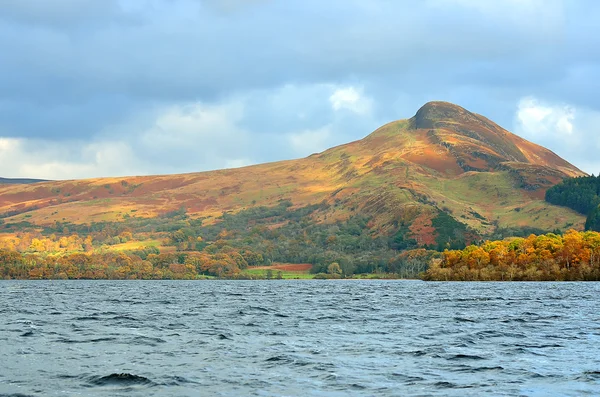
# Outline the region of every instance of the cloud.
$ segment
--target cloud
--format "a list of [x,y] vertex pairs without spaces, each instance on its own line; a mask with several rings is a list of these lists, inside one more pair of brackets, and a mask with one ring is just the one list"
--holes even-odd
[[241,104],[229,103],[222,105],[205,105],[198,102],[175,106],[170,106],[160,111],[152,128],[142,133],[142,144],[148,147],[154,147],[167,148],[185,146],[205,142],[215,136],[230,138],[234,135],[240,140],[240,131],[236,130],[235,124],[241,116]]
[[70,142],[66,145],[46,141],[14,138],[10,139],[0,139],[0,155],[4,161],[0,164],[0,174],[9,177],[20,177],[24,175],[31,175],[36,178],[49,179],[72,179],[89,177],[133,174],[142,169],[137,162],[130,147],[122,142],[96,142],[92,143]]
[[249,162],[247,149],[251,147],[251,137],[248,132],[238,125],[243,113],[243,106],[238,100],[219,104],[209,105],[198,102],[170,106],[155,111],[155,119],[151,127],[138,133],[136,139],[131,141],[138,144],[137,154],[149,164],[155,159],[167,159],[173,172],[186,172],[226,167],[231,167],[237,164],[245,164]]
[[[285,85],[273,91],[258,90],[231,97],[218,102],[195,101],[156,105],[131,114],[126,120],[108,125],[95,135],[92,140],[70,138],[57,141],[50,138],[25,137],[15,138],[0,138],[0,155],[4,160],[0,167],[0,175],[11,177],[24,176],[52,179],[66,179],[90,177],[193,172],[224,168],[234,168],[262,162],[302,157],[325,150],[329,147],[362,137],[382,123],[365,110],[370,110],[370,100],[352,87],[318,84],[302,86]],[[277,129],[264,129],[264,120],[277,120]]]
[[[367,83],[370,78],[386,78],[392,89],[426,88],[430,85],[448,84],[448,79],[464,70],[464,63],[482,64],[504,60],[519,67],[524,76],[540,80],[544,73],[528,76],[529,68],[534,67],[538,72],[538,60],[555,59],[557,41],[542,28],[550,23],[556,36],[562,29],[548,16],[528,13],[519,6],[509,14],[527,18],[527,24],[495,23],[498,13],[488,13],[482,16],[456,11],[456,7],[444,7],[443,19],[432,5],[381,1],[367,7],[364,2],[317,2],[289,3],[269,2],[221,16],[203,12],[197,1],[186,0],[158,1],[151,2],[137,1],[137,9],[115,13],[109,23],[92,30],[83,30],[62,25],[63,30],[50,32],[39,28],[45,22],[41,19],[36,26],[16,26],[6,22],[0,29],[6,37],[15,38],[0,45],[0,51],[12,54],[4,66],[6,78],[0,80],[8,94],[40,100],[49,92],[55,93],[52,102],[76,105],[89,98],[108,95],[133,97],[137,100],[211,100],[215,97],[241,90],[278,87],[285,84],[338,83],[354,78]],[[50,22],[54,18],[52,9],[35,11],[31,5],[20,7]],[[490,68],[485,72],[488,77],[501,76],[503,71]],[[136,24],[118,18],[122,13],[136,18]],[[88,14],[81,12],[72,19],[84,21]],[[334,19],[323,17],[332,14],[339,16]],[[398,15],[402,15],[402,22],[398,24]],[[82,4],[102,3],[86,1]]]
[[327,143],[331,137],[330,126],[325,126],[316,130],[307,130],[289,134],[289,140],[295,152],[299,155],[304,155],[320,152],[328,148]]
[[597,154],[600,150],[600,138],[597,133],[600,120],[600,112],[587,108],[574,106],[566,103],[555,103],[544,101],[532,96],[528,96],[521,99],[518,103],[515,115],[514,128],[515,133],[527,139],[547,147],[588,173],[598,173],[600,169],[600,161]]
[[353,87],[348,87],[335,90],[329,98],[329,100],[334,110],[338,111],[344,109],[346,109],[360,115],[365,115],[371,113],[372,100],[363,96],[360,91]]
[[[537,97],[542,105],[568,103],[575,111],[571,120],[563,114],[565,129],[572,122],[575,137],[586,114],[600,111],[599,96],[600,55],[592,50],[600,45],[598,21],[600,6],[591,0],[508,0],[504,2],[465,0],[390,1],[386,0],[275,1],[265,0],[105,0],[0,0],[0,52],[3,56],[0,78],[0,136],[22,143],[37,142],[54,149],[42,153],[49,163],[81,165],[75,173],[62,168],[64,175],[82,175],[81,169],[96,173],[165,173],[275,160],[358,139],[389,120],[410,117],[427,100],[453,101],[509,127],[513,121],[515,104],[529,96]],[[119,152],[128,148],[133,159],[130,163],[117,161],[121,168],[101,168],[82,156],[86,149],[105,144]],[[558,110],[538,121],[525,107],[520,125],[524,133],[554,128]],[[326,140],[313,135],[314,144],[293,145],[292,137],[325,130]],[[60,175],[59,167],[44,166],[45,174]],[[548,145],[560,138],[549,133]]]
[[575,109],[569,105],[551,105],[543,104],[537,99],[531,96],[523,98],[519,101],[517,114],[518,124],[518,131],[526,136],[558,139],[564,142],[569,142],[573,134],[573,121],[575,118]]
[[[125,122],[108,127],[91,142],[73,139],[60,142],[36,138],[0,138],[0,175],[11,177],[25,176],[52,179],[61,179],[108,176],[190,172],[222,168],[234,168],[261,162],[303,157],[364,136],[384,122],[376,118],[376,107],[366,113],[355,106],[365,100],[370,103],[359,90],[346,86],[319,85],[315,86],[284,86],[275,91],[257,91],[215,103],[197,101],[155,107],[136,115]],[[600,112],[563,103],[555,103],[532,96],[525,96],[518,101],[514,115],[513,129],[518,135],[549,148],[589,173],[600,171],[600,161],[596,158],[600,147],[600,139],[596,133],[600,120]],[[329,109],[321,123],[314,126],[312,112],[295,108],[281,120],[283,126],[286,119],[293,121],[279,131],[259,131],[260,124],[251,118],[251,113],[272,111],[274,102],[286,110],[304,94],[315,102],[324,104],[317,109]],[[308,116],[305,126],[299,121]],[[257,103],[264,103],[264,108],[257,107]],[[319,92],[319,98],[310,96]]]

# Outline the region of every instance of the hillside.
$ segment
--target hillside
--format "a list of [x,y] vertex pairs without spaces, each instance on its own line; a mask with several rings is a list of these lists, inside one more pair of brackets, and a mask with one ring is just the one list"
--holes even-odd
[[0,184],[27,184],[43,182],[47,182],[47,180],[37,179],[17,178],[6,178],[0,177]]
[[[5,228],[33,227],[57,224],[89,224],[93,222],[120,222],[160,216],[177,211],[184,211],[190,219],[202,218],[204,226],[220,222],[223,213],[233,214],[257,206],[272,207],[289,200],[292,210],[322,203],[319,208],[307,214],[305,221],[314,224],[330,224],[357,216],[366,217],[372,235],[392,235],[401,243],[410,240],[419,245],[434,245],[457,229],[467,239],[494,233],[499,228],[533,227],[544,230],[583,228],[584,217],[573,211],[546,203],[544,197],[546,189],[566,178],[585,174],[549,150],[518,137],[482,116],[446,102],[429,102],[411,118],[392,122],[383,126],[361,140],[333,148],[306,158],[217,171],[175,175],[126,177],[44,182],[30,184],[0,185],[0,208]],[[280,222],[269,227],[281,227]]]

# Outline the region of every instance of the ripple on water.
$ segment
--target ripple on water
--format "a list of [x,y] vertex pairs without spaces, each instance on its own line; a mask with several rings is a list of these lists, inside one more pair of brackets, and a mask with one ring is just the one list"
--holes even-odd
[[35,396],[30,394],[16,393],[7,393],[9,394],[4,393],[0,393],[0,397],[35,397]]
[[465,396],[494,395],[593,395],[600,385],[600,355],[598,351],[598,315],[600,283],[429,283],[406,281],[336,281],[328,282],[280,281],[124,282],[6,282],[0,285],[0,308],[3,320],[0,326],[0,396],[143,396],[246,395],[393,396],[398,395]]

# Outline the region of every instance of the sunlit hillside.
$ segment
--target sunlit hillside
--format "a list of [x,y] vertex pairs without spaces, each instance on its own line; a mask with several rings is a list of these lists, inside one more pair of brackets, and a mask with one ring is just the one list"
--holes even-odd
[[311,222],[328,223],[346,219],[358,214],[369,217],[371,228],[378,234],[395,233],[402,228],[418,242],[430,243],[436,232],[432,221],[442,212],[477,233],[487,234],[499,227],[533,226],[548,230],[583,227],[584,218],[572,211],[543,202],[545,190],[566,177],[585,174],[549,150],[514,135],[486,118],[446,102],[431,102],[420,108],[414,117],[388,123],[361,140],[333,148],[306,158],[231,169],[189,174],[74,180],[0,186],[0,211],[5,225],[23,222],[34,225],[50,225],[57,222],[79,224],[153,217],[180,210],[192,218],[205,218],[205,224],[217,223],[224,212],[233,213],[257,206],[274,206],[283,200],[290,200],[293,209],[320,203],[329,204],[309,215]]

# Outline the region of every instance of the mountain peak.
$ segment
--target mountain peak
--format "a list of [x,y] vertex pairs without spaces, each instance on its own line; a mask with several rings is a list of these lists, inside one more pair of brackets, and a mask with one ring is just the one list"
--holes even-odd
[[472,121],[478,119],[476,115],[457,105],[448,102],[440,101],[431,101],[422,106],[417,112],[413,118],[415,122],[415,129],[427,129],[434,128],[435,123],[441,121]]
[[[410,120],[409,129],[413,130],[426,130],[429,142],[443,147],[451,153],[463,171],[489,171],[503,168],[502,163],[521,163],[558,169],[567,176],[580,175],[584,173],[550,151],[515,135],[483,116],[469,111],[462,107],[448,102],[438,101],[431,101],[422,106]],[[424,132],[414,131],[417,134]]]

